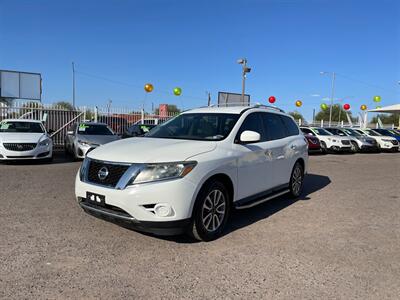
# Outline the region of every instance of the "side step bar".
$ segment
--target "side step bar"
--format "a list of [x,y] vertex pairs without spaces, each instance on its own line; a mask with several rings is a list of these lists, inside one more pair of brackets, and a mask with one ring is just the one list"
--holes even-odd
[[252,201],[235,207],[237,209],[244,209],[253,207],[257,205],[265,202],[280,196],[286,194],[290,192],[290,189],[285,189],[273,194],[272,194],[267,197]]

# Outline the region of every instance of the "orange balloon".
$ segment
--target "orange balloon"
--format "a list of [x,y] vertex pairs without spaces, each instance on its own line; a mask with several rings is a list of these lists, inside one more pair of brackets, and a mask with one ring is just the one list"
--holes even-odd
[[302,101],[298,100],[295,102],[295,104],[297,107],[301,107],[302,105]]
[[148,83],[146,85],[145,83],[144,90],[149,93],[153,91],[154,88],[152,84]]
[[360,109],[363,111],[367,109],[367,106],[363,104],[364,105],[361,105]]

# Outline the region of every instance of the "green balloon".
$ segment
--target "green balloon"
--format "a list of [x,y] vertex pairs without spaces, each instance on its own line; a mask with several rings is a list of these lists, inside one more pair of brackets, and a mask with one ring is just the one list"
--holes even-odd
[[177,87],[173,89],[173,91],[174,95],[179,96],[180,96],[182,92],[181,88]]
[[376,102],[380,102],[381,101],[381,97],[379,96],[374,96],[373,101]]
[[323,102],[320,106],[321,109],[325,111],[326,110],[328,109],[328,105],[324,103]]
[[380,109],[382,107],[380,106],[376,106],[376,109]]

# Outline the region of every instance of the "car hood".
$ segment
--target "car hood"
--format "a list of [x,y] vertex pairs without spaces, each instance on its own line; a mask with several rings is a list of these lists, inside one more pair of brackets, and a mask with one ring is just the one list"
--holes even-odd
[[79,134],[78,136],[77,134],[77,139],[80,140],[90,143],[95,144],[101,145],[114,141],[118,140],[120,138],[116,135],[85,135]]
[[0,142],[3,143],[38,143],[41,138],[47,135],[43,133],[0,133]]
[[212,141],[197,141],[169,139],[138,137],[139,138],[129,138],[113,142],[100,147],[92,151],[88,155],[89,158],[106,161],[134,163],[148,163],[165,162],[184,161],[199,154],[213,151],[216,147],[216,142]]

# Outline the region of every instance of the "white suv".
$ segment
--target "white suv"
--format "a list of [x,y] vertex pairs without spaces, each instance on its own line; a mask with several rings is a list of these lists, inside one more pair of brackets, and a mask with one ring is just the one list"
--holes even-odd
[[221,235],[232,209],[247,208],[287,193],[294,197],[300,196],[308,161],[307,141],[291,117],[279,110],[262,106],[250,107],[208,107],[187,111],[155,128],[144,137],[121,140],[107,144],[90,152],[85,159],[76,177],[75,194],[80,205],[86,212],[102,217],[129,222],[135,229],[160,234],[178,234],[185,231],[190,233],[197,239],[207,241],[212,240]]
[[6,119],[0,122],[0,161],[5,160],[15,160],[38,159],[50,161],[52,158],[53,144],[51,139],[41,121],[21,119]]
[[328,151],[335,152],[352,152],[352,145],[350,139],[347,137],[343,137],[338,135],[334,135],[330,132],[323,128],[317,127],[301,127],[301,131],[305,134],[317,137],[320,141],[321,147],[322,152],[327,153]]

